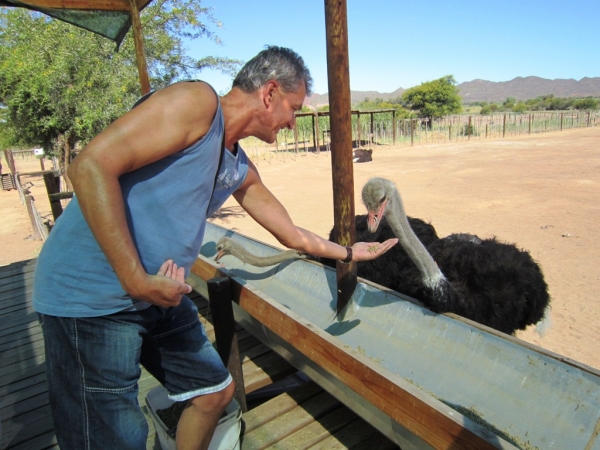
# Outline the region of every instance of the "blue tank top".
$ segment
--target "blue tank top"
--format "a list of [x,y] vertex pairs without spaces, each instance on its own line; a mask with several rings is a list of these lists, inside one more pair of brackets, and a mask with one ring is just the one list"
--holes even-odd
[[[223,113],[219,102],[214,120],[207,134],[190,147],[120,177],[128,226],[146,273],[156,274],[163,262],[170,259],[186,270],[186,277],[197,257],[203,240],[207,217],[213,214],[244,181],[248,172],[247,156],[239,145],[235,155],[225,148],[216,183],[215,176],[218,166],[224,127]],[[38,258],[34,277],[33,306],[36,311],[44,314],[66,317],[88,317],[106,315],[125,310],[147,308],[149,304],[132,298],[124,291],[83,216],[76,195],[57,220]]]

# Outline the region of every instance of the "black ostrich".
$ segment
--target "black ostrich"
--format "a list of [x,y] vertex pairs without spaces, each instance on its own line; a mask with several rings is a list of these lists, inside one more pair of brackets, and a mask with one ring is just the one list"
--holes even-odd
[[[368,228],[374,233],[381,225],[385,216],[399,243],[413,263],[394,267],[394,273],[387,276],[398,278],[394,289],[422,301],[431,310],[438,313],[452,312],[508,334],[541,321],[545,316],[549,316],[549,297],[548,288],[541,270],[529,253],[510,244],[500,242],[495,239],[481,239],[471,234],[454,234],[442,239],[435,239],[429,243],[422,243],[412,230],[405,214],[400,194],[393,183],[381,178],[373,178],[363,187],[362,198],[368,212]],[[368,274],[363,277],[371,280]]]
[[368,162],[372,161],[372,149],[357,149],[353,151],[353,162],[357,163],[361,163]]
[[[399,245],[395,245],[383,255],[373,260],[357,262],[357,275],[360,277],[397,291],[402,292],[403,287],[402,280],[395,275],[407,265],[414,265],[404,249]],[[384,217],[380,225],[372,234],[368,229],[367,215],[355,215],[356,241],[373,242],[382,242],[396,236]],[[408,220],[413,231],[426,247],[439,238],[433,226],[420,219],[408,217]],[[321,258],[315,258],[329,267],[336,267],[336,260]],[[334,228],[329,233],[329,241],[337,242],[334,235]]]

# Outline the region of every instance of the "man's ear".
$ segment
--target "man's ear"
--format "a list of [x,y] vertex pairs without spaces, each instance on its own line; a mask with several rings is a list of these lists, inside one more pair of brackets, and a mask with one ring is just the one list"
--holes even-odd
[[274,98],[274,95],[276,90],[279,86],[277,82],[273,80],[269,80],[263,87],[263,101],[266,108],[269,108]]

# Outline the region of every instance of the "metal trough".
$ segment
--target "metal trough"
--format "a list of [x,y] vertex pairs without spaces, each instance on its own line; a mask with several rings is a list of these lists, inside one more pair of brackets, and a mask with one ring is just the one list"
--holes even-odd
[[221,273],[232,277],[236,286],[234,310],[236,320],[405,450],[429,448],[496,448],[600,450],[600,372],[596,370],[462,318],[434,314],[411,299],[361,279],[348,309],[341,320],[335,318],[336,280],[334,270],[312,262],[298,260],[267,268],[250,267],[230,255],[221,259],[226,269],[215,264],[216,242],[225,235],[241,242],[253,253],[267,256],[280,250],[209,223],[199,259],[192,270],[190,281],[201,294],[206,295],[205,281]]

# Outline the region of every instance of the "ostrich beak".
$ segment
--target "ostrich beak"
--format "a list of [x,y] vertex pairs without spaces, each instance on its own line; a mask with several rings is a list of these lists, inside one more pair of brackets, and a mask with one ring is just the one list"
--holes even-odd
[[377,229],[382,219],[383,219],[384,213],[388,201],[387,199],[382,202],[377,213],[370,211],[368,213],[368,220],[367,218],[369,232],[374,233]]
[[225,254],[225,252],[223,251],[218,251],[217,255],[216,255],[214,260],[215,262],[219,262],[219,261]]

